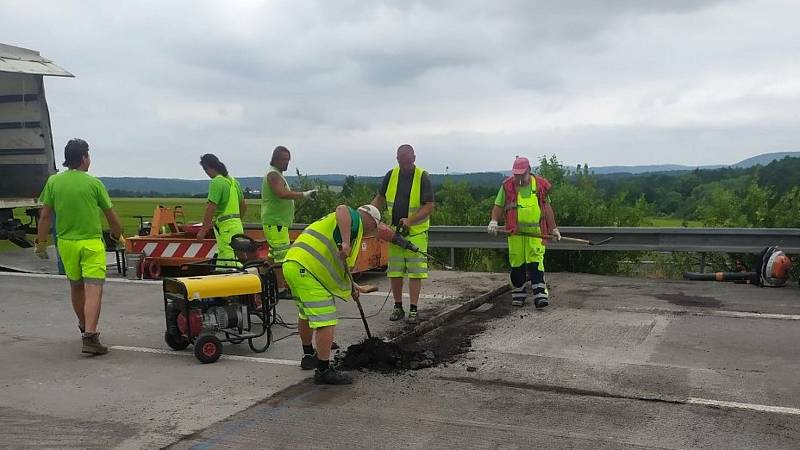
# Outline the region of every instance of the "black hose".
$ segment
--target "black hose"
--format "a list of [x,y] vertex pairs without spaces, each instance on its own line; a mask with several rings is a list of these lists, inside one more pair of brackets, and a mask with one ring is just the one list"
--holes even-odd
[[756,272],[718,272],[708,273],[684,272],[683,277],[684,279],[692,281],[718,281],[722,282],[727,281],[751,281],[758,278]]

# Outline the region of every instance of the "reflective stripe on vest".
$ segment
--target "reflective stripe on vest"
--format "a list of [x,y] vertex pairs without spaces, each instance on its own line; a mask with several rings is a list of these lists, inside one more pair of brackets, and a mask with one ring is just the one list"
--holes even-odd
[[[422,174],[426,171],[416,166],[409,197],[408,208],[408,216],[410,217],[418,211],[421,205],[421,182]],[[387,216],[391,222],[393,215],[393,209],[397,192],[398,183],[399,183],[400,170],[399,166],[392,170],[387,188],[386,194]],[[422,233],[428,230],[430,226],[430,218],[428,217],[422,222],[411,226],[409,230],[409,234],[414,235]]]
[[[349,299],[351,295],[351,282],[345,269],[345,263],[340,259],[333,235],[337,226],[335,213],[331,213],[308,226],[290,247],[286,254],[286,260],[292,260],[298,262],[318,280],[332,295],[345,299]],[[360,252],[363,233],[363,224],[359,224],[358,233],[351,247],[347,262],[350,267],[354,266]]]
[[236,182],[230,177],[223,177],[229,184],[229,194],[228,201],[218,217],[213,221],[217,223],[223,222],[222,221],[240,217],[238,192],[239,193]]

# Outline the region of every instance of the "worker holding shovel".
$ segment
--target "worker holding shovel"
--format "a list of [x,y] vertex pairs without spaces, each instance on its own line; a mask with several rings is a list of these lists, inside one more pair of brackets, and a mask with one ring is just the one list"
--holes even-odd
[[283,275],[296,300],[299,312],[298,329],[303,350],[301,368],[305,370],[316,369],[313,380],[318,384],[351,384],[353,379],[347,374],[336,371],[330,364],[330,353],[338,318],[335,300],[357,299],[364,288],[354,283],[350,275],[350,270],[355,264],[361,249],[361,242],[364,237],[376,235],[381,218],[379,210],[371,205],[363,205],[356,210],[345,205],[339,205],[335,211],[309,225],[290,247],[283,263]]
[[488,233],[495,235],[502,229],[497,225],[501,217],[505,219],[505,231],[508,235],[509,262],[511,267],[510,276],[512,286],[512,306],[522,306],[527,296],[526,290],[530,286],[535,307],[542,308],[549,304],[548,292],[544,275],[544,261],[545,247],[542,236],[551,236],[558,241],[562,238],[556,226],[553,211],[547,200],[547,196],[552,184],[543,177],[532,175],[529,160],[524,157],[517,157],[512,168],[512,175],[504,181],[496,197],[487,229]]

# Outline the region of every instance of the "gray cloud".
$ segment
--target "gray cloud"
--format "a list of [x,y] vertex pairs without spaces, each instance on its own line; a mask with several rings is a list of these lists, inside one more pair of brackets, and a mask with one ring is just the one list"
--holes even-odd
[[306,172],[380,174],[392,163],[397,144],[410,141],[418,150],[418,163],[434,171],[471,171],[503,169],[515,154],[556,154],[568,164],[726,163],[766,151],[798,149],[800,133],[795,131],[800,105],[800,42],[796,38],[796,7],[790,1],[526,1],[296,2],[48,2],[6,1],[0,23],[0,42],[37,49],[78,76],[74,80],[50,79],[46,81],[56,143],[83,135],[95,148],[93,172],[103,175],[202,177],[195,161],[204,152],[217,152],[236,175],[259,175],[274,145],[286,145],[293,149],[293,165]]

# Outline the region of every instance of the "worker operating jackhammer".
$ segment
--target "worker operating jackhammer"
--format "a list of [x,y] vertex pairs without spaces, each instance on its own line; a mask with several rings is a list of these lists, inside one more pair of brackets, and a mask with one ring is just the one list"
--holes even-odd
[[496,197],[487,229],[488,233],[496,235],[499,229],[498,221],[504,217],[508,244],[511,282],[513,286],[511,304],[515,306],[523,306],[527,296],[527,289],[530,288],[535,307],[542,308],[549,304],[548,290],[545,281],[544,265],[545,243],[541,238],[533,236],[551,236],[558,241],[562,238],[555,222],[553,210],[548,201],[547,196],[551,188],[551,183],[543,177],[532,175],[529,160],[524,157],[517,157],[513,164],[511,176],[505,179]]
[[373,205],[363,205],[356,210],[345,205],[339,205],[335,211],[309,225],[290,247],[283,262],[283,274],[296,300],[299,314],[298,329],[303,350],[301,365],[302,370],[316,369],[314,376],[315,383],[339,385],[352,383],[351,375],[337,371],[330,364],[330,353],[338,318],[335,300],[358,299],[363,288],[352,281],[350,270],[355,264],[361,248],[362,238],[376,235],[381,219],[380,212]]
[[[428,232],[430,225],[430,217],[434,209],[434,195],[429,176],[425,170],[415,165],[415,154],[412,145],[404,144],[397,149],[396,158],[398,165],[387,172],[383,179],[381,186],[371,204],[380,209],[387,208],[387,221],[395,231],[404,235],[406,239],[424,252],[428,250]],[[404,277],[408,277],[410,303],[407,323],[416,324],[418,320],[418,313],[417,309],[423,280],[428,278],[428,259],[417,253],[390,243],[387,276],[390,280],[392,293],[394,298],[394,307],[389,317],[390,321],[402,320],[405,315],[402,300]]]

